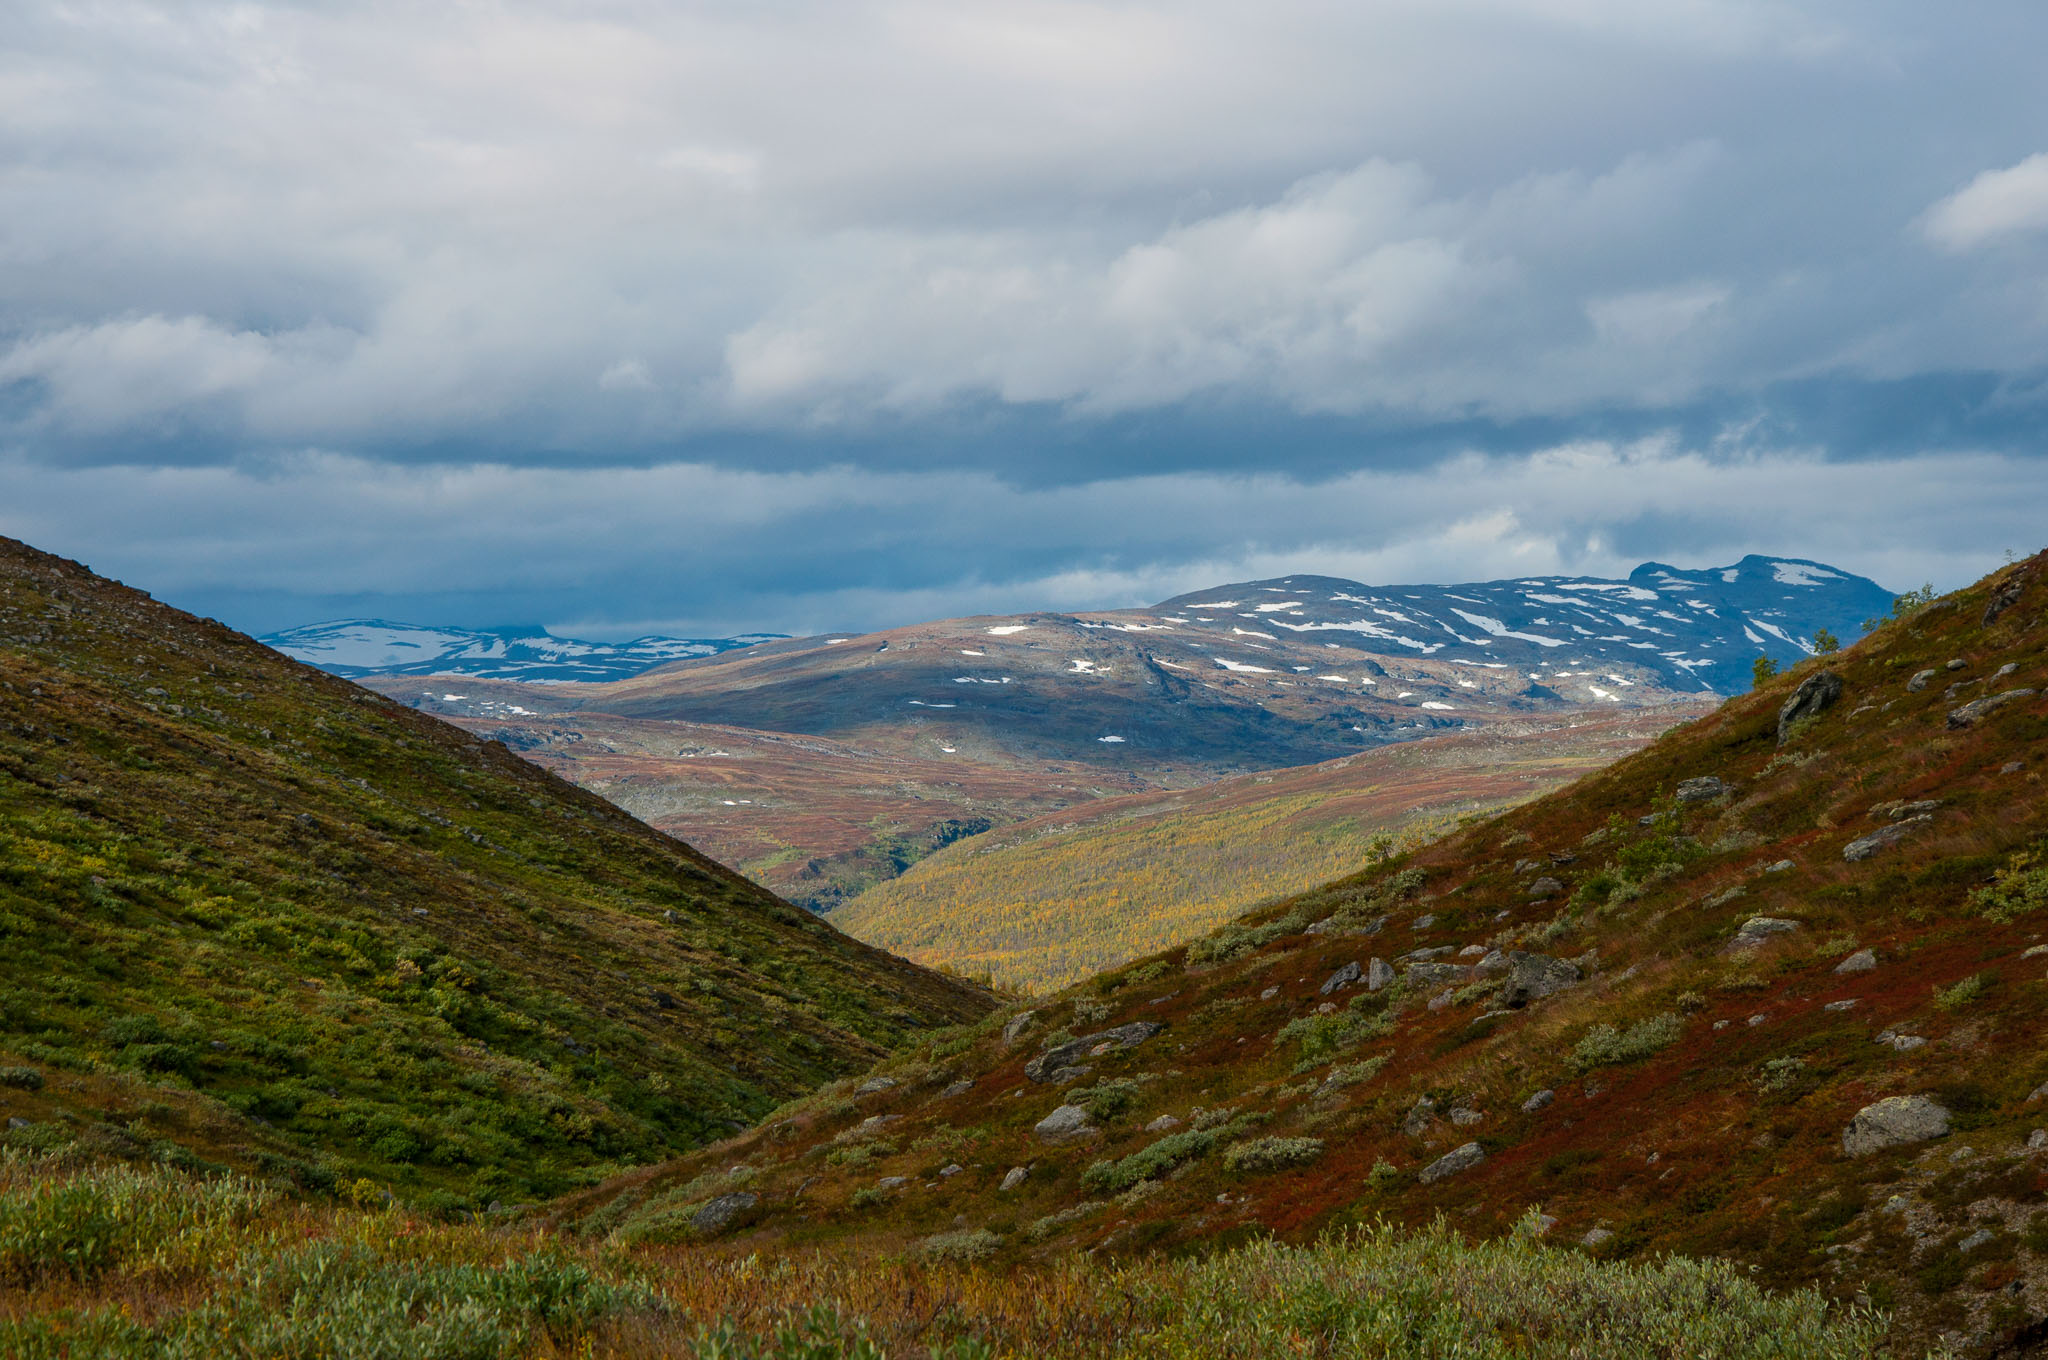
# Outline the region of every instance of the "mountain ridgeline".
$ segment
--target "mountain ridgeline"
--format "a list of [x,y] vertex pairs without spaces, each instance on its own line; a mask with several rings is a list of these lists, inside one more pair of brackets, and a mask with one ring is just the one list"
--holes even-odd
[[700,639],[648,636],[621,643],[600,643],[557,637],[538,627],[485,630],[422,626],[371,619],[350,619],[303,626],[262,636],[258,641],[292,658],[348,678],[376,675],[441,675],[514,680],[530,683],[597,682],[625,678],[674,660],[712,655],[774,639],[781,635],[757,634],[734,638]]
[[540,1197],[744,1128],[776,1104],[932,1028],[985,1013],[986,995],[867,946],[508,751],[14,541],[0,539],[0,1066],[0,1096],[18,1144],[62,1143],[268,1171],[316,1188],[366,1178],[412,1199],[471,1205]]

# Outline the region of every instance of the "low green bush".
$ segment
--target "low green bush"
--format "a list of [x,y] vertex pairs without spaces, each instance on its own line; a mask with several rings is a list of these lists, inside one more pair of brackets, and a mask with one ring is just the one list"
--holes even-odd
[[1087,1191],[1114,1193],[1121,1192],[1142,1181],[1164,1175],[1182,1163],[1207,1153],[1217,1141],[1216,1132],[1204,1129],[1189,1129],[1164,1136],[1146,1147],[1121,1159],[1096,1161],[1083,1173],[1081,1184]]
[[1241,1174],[1257,1174],[1310,1164],[1322,1156],[1325,1146],[1323,1139],[1308,1137],[1266,1137],[1232,1144],[1224,1151],[1223,1164],[1227,1170]]
[[0,1086],[29,1091],[41,1090],[45,1083],[42,1072],[37,1068],[25,1066],[0,1067]]
[[1662,1013],[1640,1021],[1624,1030],[1608,1024],[1595,1025],[1578,1043],[1569,1060],[1572,1070],[1582,1073],[1598,1068],[1641,1060],[1674,1043],[1682,1035],[1683,1021],[1676,1013]]

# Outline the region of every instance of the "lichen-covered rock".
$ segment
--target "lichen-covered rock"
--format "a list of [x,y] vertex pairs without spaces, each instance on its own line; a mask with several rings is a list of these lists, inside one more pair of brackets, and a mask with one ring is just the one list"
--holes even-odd
[[759,1195],[743,1191],[714,1198],[694,1213],[690,1220],[691,1231],[700,1236],[713,1236],[725,1230],[758,1205]]
[[1843,1150],[1850,1157],[1861,1157],[1890,1148],[1945,1137],[1949,1131],[1950,1112],[1927,1096],[1890,1097],[1863,1108],[1851,1119],[1842,1136]]
[[941,1093],[941,1099],[952,1099],[963,1095],[972,1090],[974,1083],[972,1079],[962,1079],[953,1082],[946,1086]]
[[1467,970],[1456,965],[1424,961],[1410,964],[1407,971],[1407,980],[1410,986],[1418,988],[1434,986],[1449,982],[1461,980],[1466,976]]
[[1384,960],[1374,956],[1369,962],[1366,975],[1366,984],[1368,991],[1377,992],[1389,985],[1395,980],[1394,969]]
[[1689,803],[1709,801],[1726,795],[1731,792],[1730,788],[1719,776],[1703,776],[1683,780],[1678,785],[1674,794],[1680,803]]
[[1034,1134],[1041,1142],[1056,1146],[1092,1140],[1099,1134],[1099,1129],[1092,1124],[1088,1111],[1078,1105],[1062,1105],[1043,1118],[1034,1128]]
[[1947,717],[1947,727],[1952,730],[1961,730],[1972,726],[1983,718],[2012,703],[2035,696],[2037,691],[2031,688],[2017,688],[1979,699],[1953,710]]
[[1939,673],[1936,668],[1928,668],[1916,672],[1907,683],[1908,692],[1919,692],[1924,691],[1929,681]]
[[1499,997],[1499,1004],[1518,1010],[1532,1002],[1572,987],[1582,980],[1581,970],[1572,963],[1545,955],[1511,950],[1508,955],[1510,969],[1506,983]]
[[1546,1088],[1538,1090],[1522,1103],[1521,1108],[1523,1112],[1534,1113],[1548,1107],[1554,1100],[1554,1092]]
[[1843,859],[1849,862],[1860,862],[1871,858],[1881,851],[1900,842],[1910,835],[1932,824],[1933,818],[1928,815],[1922,815],[1889,824],[1870,834],[1851,841],[1843,849]]
[[1328,995],[1350,985],[1361,977],[1362,969],[1360,963],[1353,961],[1338,969],[1319,987],[1319,995]]
[[1077,1059],[1092,1053],[1130,1048],[1154,1036],[1164,1028],[1161,1024],[1148,1021],[1138,1021],[1077,1038],[1056,1046],[1032,1059],[1025,1067],[1025,1075],[1029,1080],[1042,1084],[1056,1080],[1060,1070],[1074,1065]]
[[1833,971],[1838,974],[1850,974],[1871,971],[1877,967],[1875,952],[1867,948],[1850,954],[1837,965]]
[[1013,1190],[1028,1178],[1028,1167],[1018,1166],[1011,1169],[1006,1173],[1000,1185],[999,1189],[1004,1192]]
[[894,1088],[898,1084],[893,1078],[882,1076],[868,1078],[856,1087],[856,1095],[874,1094]]
[[1823,670],[1805,678],[1780,709],[1777,731],[1777,742],[1782,745],[1788,738],[1792,727],[1801,720],[1815,716],[1840,699],[1844,687],[1842,679],[1831,671]]
[[1790,934],[1802,929],[1798,922],[1784,919],[1759,916],[1750,918],[1743,923],[1727,947],[1728,952],[1742,952],[1758,948],[1775,936]]
[[1038,1013],[1034,1010],[1026,1010],[1011,1018],[1004,1026],[1002,1032],[1002,1041],[1006,1047],[1014,1044],[1019,1037],[1035,1023]]
[[1470,1142],[1451,1151],[1430,1164],[1419,1173],[1419,1179],[1422,1184],[1428,1184],[1475,1167],[1485,1160],[1485,1151],[1478,1142]]
[[1527,899],[1531,901],[1541,901],[1558,895],[1564,891],[1564,884],[1555,877],[1545,876],[1537,879],[1530,885],[1527,894]]

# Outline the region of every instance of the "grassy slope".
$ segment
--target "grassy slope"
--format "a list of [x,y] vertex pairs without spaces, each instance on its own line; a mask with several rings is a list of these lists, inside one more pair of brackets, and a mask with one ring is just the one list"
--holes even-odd
[[859,943],[511,753],[10,540],[0,540],[0,1063],[27,1069],[0,1087],[0,1112],[32,1123],[6,1136],[19,1144],[87,1134],[105,1146],[269,1167],[312,1185],[367,1176],[413,1196],[532,1199],[730,1132],[819,1081],[867,1063],[920,1028],[974,1017],[990,1005],[982,995]]
[[[730,1239],[743,1252],[775,1243],[842,1243],[885,1253],[968,1227],[999,1238],[998,1260],[1086,1247],[1112,1256],[1229,1244],[1268,1231],[1291,1241],[1378,1214],[1497,1235],[1536,1203],[1557,1219],[1548,1238],[1616,1258],[1670,1250],[1729,1255],[1775,1286],[1806,1284],[1900,1309],[1899,1346],[1947,1329],[1979,1347],[2048,1314],[2048,1153],[2025,1145],[2048,1113],[2028,1096],[2048,1077],[2048,958],[2026,956],[2048,927],[2048,816],[2048,553],[1891,625],[1825,664],[1844,680],[1842,701],[1778,745],[1777,710],[1813,662],[1587,779],[1381,868],[1269,907],[1214,937],[1101,977],[1039,1005],[1035,1026],[1006,1048],[999,1016],[888,1061],[896,1085],[863,1096],[846,1083],[824,1090],[728,1145],[565,1202],[561,1219],[595,1235],[664,1235],[739,1165],[760,1205]],[[1486,988],[1402,986],[1383,1005],[1317,994],[1339,964],[1421,946],[1496,944],[1580,959],[1588,978],[1562,995],[1494,1016]],[[1087,1058],[1103,1135],[1090,1145],[1044,1146],[1032,1126],[1074,1092],[1028,1082],[1023,1067],[1050,1037],[1143,1019],[1168,1026],[1146,1044]],[[1851,1160],[1841,1150],[1843,1126],[1864,1105],[1893,1094],[1933,1094],[1956,1116],[1948,1139]],[[1896,800],[1939,800],[1930,821],[1870,860],[1847,862],[1844,845],[1882,826]],[[1266,1137],[1313,1139],[1288,1169],[1230,1163],[1228,1143]],[[2020,685],[2041,691],[1959,731],[1945,720],[1966,699]],[[1800,925],[1752,953],[1726,953],[1741,922],[1763,914]],[[1480,1166],[1424,1184],[1417,1171],[1469,1140],[1487,1153]],[[1674,805],[1677,781],[1707,774],[1730,781],[1731,796]],[[1985,625],[1991,591],[2018,581],[2018,603]],[[1834,971],[1855,948],[1876,950],[1874,972]],[[1563,879],[1563,896],[1529,900],[1538,873]],[[1873,1040],[1888,1030],[1928,1039],[1909,1052]],[[1392,919],[1379,936],[1345,934],[1384,913]],[[1186,1122],[1164,1136],[1144,1127],[1168,1113]],[[1908,677],[1960,660],[1917,692]],[[1206,1109],[1211,1141],[1186,1137]]]
[[1357,867],[1361,848],[1376,834],[1419,839],[1455,821],[1528,799],[1639,748],[1669,726],[1704,710],[1694,703],[1674,708],[1521,720],[1467,733],[1396,745],[1312,766],[1229,779],[1199,788],[1106,799],[956,843],[834,911],[833,922],[859,937],[925,964],[1036,991],[1058,988],[1215,927],[1262,901],[1308,888]]

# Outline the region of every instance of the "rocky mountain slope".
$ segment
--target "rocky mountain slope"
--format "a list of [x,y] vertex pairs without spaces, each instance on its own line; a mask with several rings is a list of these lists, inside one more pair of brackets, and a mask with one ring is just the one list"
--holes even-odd
[[1035,991],[1056,989],[1203,932],[1274,896],[1301,891],[1357,867],[1363,847],[1383,835],[1385,848],[1439,834],[1458,822],[1539,795],[1642,747],[1672,725],[1702,715],[1711,705],[1695,700],[1666,707],[1504,721],[1474,730],[1388,746],[1310,766],[1234,777],[1194,788],[1106,797],[956,842],[839,907],[833,923],[863,939],[924,963]]
[[708,656],[780,637],[761,633],[736,638],[696,639],[650,636],[612,645],[558,637],[538,628],[482,630],[422,626],[374,619],[351,619],[312,624],[262,636],[258,641],[299,661],[348,678],[376,675],[444,675],[516,680],[530,683],[597,682],[625,678],[678,659]]
[[256,1168],[325,1188],[358,1177],[452,1204],[536,1198],[744,1127],[776,1103],[876,1057],[916,1033],[986,1012],[985,995],[867,946],[508,751],[13,541],[0,539],[0,1105],[12,1143],[66,1142]]
[[1381,1216],[1416,1224],[1438,1215],[1476,1237],[1530,1231],[1559,1248],[1624,1260],[1669,1250],[1730,1256],[1770,1285],[1802,1284],[1897,1311],[1898,1354],[1942,1337],[1969,1354],[2040,1336],[2048,1306],[2048,805],[2048,553],[1894,621],[1843,654],[1806,663],[1581,782],[1346,879],[1270,905],[1212,934],[890,1058],[865,1080],[837,1083],[717,1148],[566,1201],[558,1220],[593,1236],[714,1238],[743,1253],[797,1241],[1019,1261],[1086,1248],[1098,1257],[1226,1246],[1266,1232],[1292,1241]]

